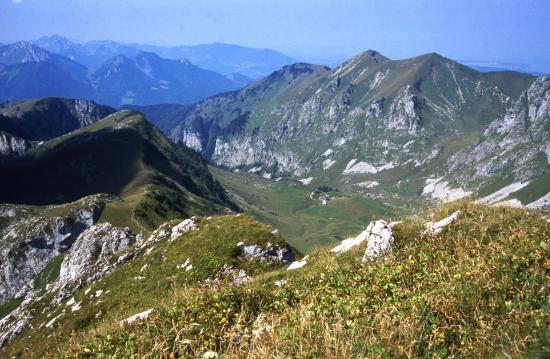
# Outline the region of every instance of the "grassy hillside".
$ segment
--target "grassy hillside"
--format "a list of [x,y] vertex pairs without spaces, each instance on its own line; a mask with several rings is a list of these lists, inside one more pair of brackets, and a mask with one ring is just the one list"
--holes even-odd
[[[245,215],[194,218],[197,228],[175,239],[162,241],[154,245],[143,254],[94,284],[82,287],[74,296],[75,303],[79,303],[79,310],[73,311],[63,303],[52,307],[50,302],[53,294],[48,293],[32,307],[36,313],[31,326],[25,330],[16,341],[12,342],[4,353],[9,356],[24,357],[54,356],[59,354],[57,349],[83,339],[98,328],[106,326],[116,328],[118,321],[149,308],[170,303],[183,289],[198,293],[201,287],[206,287],[205,280],[215,278],[224,265],[231,265],[235,271],[244,270],[248,276],[260,276],[264,273],[279,268],[281,263],[256,260],[247,261],[242,259],[242,255],[237,244],[241,242],[247,245],[257,245],[264,247],[270,243],[283,247],[287,246],[281,235],[271,234],[272,228]],[[63,312],[52,327],[43,325]],[[188,258],[192,267],[189,271],[179,267],[186,262]],[[223,287],[231,282],[231,278],[221,278]],[[118,254],[117,258],[134,249],[130,247],[127,252]],[[50,282],[56,278],[52,275]],[[55,332],[55,338],[50,335]]]
[[[550,317],[548,276],[550,225],[546,220],[521,210],[483,207],[464,204],[440,209],[433,217],[438,220],[457,209],[461,210],[459,219],[437,235],[422,235],[422,219],[411,218],[394,227],[395,248],[387,258],[361,262],[364,246],[337,256],[323,248],[310,255],[305,267],[291,272],[275,269],[270,272],[256,275],[253,281],[239,287],[214,287],[178,284],[165,287],[163,279],[154,279],[160,284],[147,290],[149,281],[137,282],[133,279],[147,260],[162,266],[162,252],[167,261],[203,258],[192,249],[207,239],[200,232],[187,235],[167,247],[159,245],[149,257],[136,260],[94,285],[89,293],[106,289],[101,300],[86,297],[84,289],[74,297],[85,306],[76,313],[67,312],[52,329],[28,330],[8,347],[8,354],[30,355],[48,350],[50,354],[71,357],[202,357],[206,351],[216,351],[221,357],[374,358],[438,357],[547,357],[550,353],[548,326]],[[257,226],[243,218],[246,227],[233,227],[235,217],[222,217],[211,222],[200,221],[202,227],[242,231]],[[149,319],[121,328],[116,320],[150,307],[155,310]],[[119,290],[111,286],[115,283],[122,288],[120,292],[143,293],[144,302],[134,307],[134,295],[120,297]],[[223,238],[228,238],[229,248],[238,240],[224,230]],[[117,314],[94,316],[108,306]],[[144,276],[155,278],[163,271],[146,271]],[[147,303],[148,293],[157,293],[155,300]],[[74,330],[72,341],[64,340]],[[204,245],[207,252],[211,242],[206,241]],[[216,238],[216,246],[224,244]],[[248,238],[241,231],[238,237]],[[36,326],[45,318],[36,320]]]
[[183,146],[174,145],[141,115],[131,111],[122,111],[75,132],[54,139],[35,148],[22,157],[3,165],[0,183],[0,202],[31,204],[45,204],[69,202],[93,193],[107,193],[121,197],[120,201],[114,202],[107,207],[100,220],[129,226],[137,232],[148,231],[169,219],[186,217],[195,214],[219,211],[226,207],[233,207],[226,197],[220,185],[213,179],[201,157]]
[[[326,188],[324,192],[313,193],[317,186],[305,186],[295,180],[285,180],[277,181],[270,179],[265,179],[251,173],[233,173],[210,167],[214,176],[228,192],[231,199],[245,211],[262,221],[274,225],[285,237],[288,242],[303,253],[307,253],[318,247],[333,243],[361,231],[371,220],[396,215],[395,211],[388,205],[371,198],[367,198],[345,186],[338,188]],[[326,193],[332,198],[327,206],[323,206],[319,197]]]

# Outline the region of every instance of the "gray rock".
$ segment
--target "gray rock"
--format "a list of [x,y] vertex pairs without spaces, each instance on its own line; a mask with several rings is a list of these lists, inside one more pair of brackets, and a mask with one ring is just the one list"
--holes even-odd
[[394,239],[391,227],[385,220],[378,220],[370,223],[366,230],[367,247],[363,259],[365,261],[378,257],[386,255],[392,248],[394,243]]
[[550,132],[548,126],[550,119],[550,74],[538,78],[507,111],[505,116],[492,122],[476,144],[451,156],[447,162],[448,172],[460,183],[474,186],[511,168],[513,180],[518,181],[527,181],[545,173],[549,169],[539,165],[537,158],[541,155],[546,156],[550,165]]
[[135,235],[131,232],[129,228],[120,228],[112,226],[110,223],[100,223],[92,226],[80,234],[61,264],[59,282],[61,285],[71,281],[88,278],[92,272],[96,272],[107,263],[112,255],[125,249],[135,242]]
[[4,131],[0,131],[0,157],[14,157],[22,155],[25,151],[32,147],[33,147],[33,142],[14,136]]
[[255,244],[242,247],[243,257],[247,260],[254,260],[254,259],[262,261],[276,261],[285,264],[292,262],[294,259],[294,257],[291,250],[286,247],[282,247],[277,245],[268,243],[265,249]]
[[47,265],[53,258],[69,249],[78,236],[96,221],[105,203],[105,198],[98,196],[92,196],[78,202],[82,207],[71,212],[65,217],[34,216],[23,218],[11,224],[0,232],[0,306],[15,296],[24,297],[26,292],[33,288],[33,280]]

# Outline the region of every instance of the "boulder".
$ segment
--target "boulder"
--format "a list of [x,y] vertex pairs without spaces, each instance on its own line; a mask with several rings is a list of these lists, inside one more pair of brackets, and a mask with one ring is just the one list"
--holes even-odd
[[367,240],[367,248],[364,255],[363,260],[364,261],[385,255],[390,251],[394,243],[394,239],[391,227],[389,223],[383,220],[378,220],[370,223],[365,231]]

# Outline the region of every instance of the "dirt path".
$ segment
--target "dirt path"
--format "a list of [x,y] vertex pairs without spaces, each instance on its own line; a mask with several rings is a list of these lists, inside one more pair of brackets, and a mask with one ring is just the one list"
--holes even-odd
[[[139,223],[140,222],[136,220],[135,215],[135,211],[137,204],[132,208],[131,216],[131,220],[142,230],[142,235],[144,235],[144,233],[148,233],[149,231]],[[149,189],[145,189],[144,197],[146,194],[147,196],[148,190]]]

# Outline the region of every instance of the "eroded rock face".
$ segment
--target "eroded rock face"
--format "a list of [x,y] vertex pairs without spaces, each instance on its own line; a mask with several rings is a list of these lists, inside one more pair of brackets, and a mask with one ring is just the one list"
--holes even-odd
[[188,147],[198,152],[202,152],[203,150],[203,144],[202,142],[200,133],[184,129],[182,132],[181,137],[181,141]]
[[28,309],[28,305],[32,302],[31,298],[22,302],[21,305],[8,315],[0,320],[0,349],[7,343],[13,339],[29,324],[32,319],[32,315]]
[[236,268],[232,265],[228,264],[224,264],[224,265],[213,277],[205,279],[204,283],[210,286],[217,288],[221,287],[225,285],[235,286],[239,286],[245,284],[251,279],[243,269]]
[[450,157],[447,163],[450,172],[462,183],[473,183],[493,176],[503,171],[507,168],[512,168],[513,179],[517,181],[525,181],[542,174],[546,169],[537,162],[539,155],[548,158],[548,165],[550,161],[548,143],[550,143],[550,132],[547,127],[550,122],[550,74],[537,79],[508,110],[503,118],[497,119],[491,123],[477,144]]
[[115,112],[112,108],[106,106],[100,105],[92,101],[80,99],[64,99],[64,101],[71,114],[74,115],[80,126],[78,127],[84,127],[96,122],[105,117]]
[[69,249],[79,235],[95,223],[105,203],[105,198],[98,196],[92,196],[80,201],[81,208],[70,212],[66,217],[33,216],[16,221],[4,229],[0,233],[0,305],[14,297],[24,297],[27,292],[32,289],[32,281],[47,265],[54,257]]
[[63,284],[69,281],[74,281],[83,278],[89,277],[90,271],[94,271],[97,266],[101,266],[101,263],[106,261],[114,254],[127,248],[135,242],[135,235],[131,232],[129,228],[120,228],[112,226],[110,223],[100,223],[92,226],[80,234],[61,264],[59,282]]
[[32,147],[32,143],[31,142],[21,138],[19,138],[8,133],[0,130],[0,157],[13,157],[22,155],[26,150]]
[[281,247],[277,245],[268,243],[265,249],[258,245],[249,245],[247,246],[243,244],[242,246],[243,257],[247,260],[252,260],[254,259],[262,261],[273,261],[280,262],[284,264],[290,263],[295,258],[289,248],[285,247]]
[[192,220],[194,219],[185,219],[185,220],[181,222],[172,228],[171,233],[171,239],[174,239],[178,237],[184,233],[194,230],[197,228],[196,223]]
[[377,99],[370,105],[366,115],[367,115],[367,118],[378,118],[382,115],[384,108],[385,97],[380,97]]
[[0,204],[0,217],[7,217],[9,218],[14,217],[16,216],[16,212],[15,209],[8,205],[4,205]]
[[421,124],[420,116],[419,116],[416,96],[413,94],[410,84],[400,91],[393,101],[390,108],[390,112],[386,120],[388,128],[393,129],[407,130],[411,134],[416,134],[420,128]]
[[273,167],[277,167],[280,172],[293,172],[299,174],[303,172],[298,156],[291,150],[287,148],[277,148],[269,144],[265,141],[242,137],[229,139],[223,138],[217,138],[215,144],[212,156],[212,160],[219,165],[231,167],[250,166],[260,163],[266,168]]

